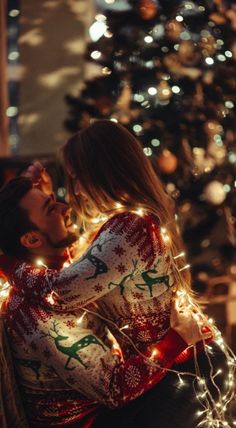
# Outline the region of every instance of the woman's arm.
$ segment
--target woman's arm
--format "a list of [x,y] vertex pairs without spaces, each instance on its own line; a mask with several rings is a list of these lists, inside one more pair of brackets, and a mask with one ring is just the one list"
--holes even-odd
[[[165,368],[169,368],[173,363],[176,356],[188,346],[177,333],[171,329],[160,343],[156,345],[155,354],[153,361],[157,366],[152,366],[141,356],[135,356],[123,362],[116,356],[113,355],[109,348],[89,329],[67,328],[65,324],[54,318],[53,320],[38,325],[37,331],[32,335],[24,335],[24,339],[27,343],[30,349],[32,341],[37,348],[36,358],[44,364],[53,368],[59,377],[73,389],[77,390],[89,398],[97,400],[100,403],[110,407],[118,407],[123,405],[136,398],[156,384],[161,381],[166,374]],[[158,364],[162,367],[158,369]]]
[[82,307],[96,300],[118,287],[121,295],[124,293],[126,282],[132,279],[135,281],[136,275],[148,269],[153,263],[157,257],[162,258],[164,247],[157,222],[149,215],[142,217],[130,212],[126,212],[115,216],[102,227],[88,250],[82,257],[67,268],[59,272],[42,268],[35,268],[26,263],[17,264],[12,275],[12,281],[18,289],[20,288],[35,298],[42,297],[46,298],[51,292],[55,292],[54,303],[64,306],[68,309]]

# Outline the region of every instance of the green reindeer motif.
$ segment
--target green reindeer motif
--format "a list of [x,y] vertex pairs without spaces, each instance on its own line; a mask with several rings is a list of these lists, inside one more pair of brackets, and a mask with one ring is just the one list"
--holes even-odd
[[116,286],[120,287],[120,294],[123,295],[125,287],[126,280],[127,281],[133,279],[134,275],[138,272],[137,267],[137,260],[132,260],[133,266],[133,270],[127,275],[125,275],[119,283],[110,282],[108,285],[109,290],[111,286]]
[[37,360],[32,360],[16,358],[15,360],[17,364],[18,364],[24,367],[29,368],[35,373],[37,379],[39,379],[40,376],[40,372],[39,371],[41,366],[41,362]]
[[55,343],[57,349],[64,354],[68,355],[68,358],[65,364],[64,368],[67,370],[73,370],[77,367],[73,366],[74,367],[68,367],[71,360],[71,359],[75,359],[76,360],[83,366],[87,369],[88,368],[82,360],[77,353],[80,350],[92,344],[96,344],[102,347],[103,350],[106,351],[105,347],[103,345],[95,336],[91,335],[87,335],[85,336],[81,339],[69,346],[64,346],[59,343],[62,341],[66,340],[70,337],[68,336],[63,336],[59,334],[57,327],[58,323],[55,322],[57,321],[53,321],[53,328],[51,329],[50,330],[57,335],[56,337],[50,333],[48,334],[43,333],[41,337],[49,336],[54,339]]
[[88,259],[91,264],[95,267],[95,271],[94,274],[86,278],[86,280],[92,279],[97,277],[98,275],[109,272],[108,271],[108,267],[105,262],[104,262],[99,258],[93,254],[92,254],[94,249],[97,248],[97,249],[100,253],[102,250],[102,246],[111,240],[113,239],[111,238],[106,240],[102,243],[99,243],[92,245],[83,258],[81,259],[82,261]]
[[153,268],[146,271],[140,274],[144,282],[144,283],[139,284],[135,284],[136,287],[144,291],[146,286],[148,288],[150,293],[150,297],[153,297],[152,291],[152,287],[155,285],[163,283],[169,288],[170,287],[169,280],[169,276],[167,275],[165,275],[157,277],[153,277],[148,274],[154,274],[158,273],[157,268],[157,264],[159,263],[159,259],[158,261],[154,266]]

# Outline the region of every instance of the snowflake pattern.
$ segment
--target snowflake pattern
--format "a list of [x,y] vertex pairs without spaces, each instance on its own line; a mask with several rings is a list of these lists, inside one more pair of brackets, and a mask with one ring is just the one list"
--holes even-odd
[[120,257],[121,256],[125,254],[126,252],[124,248],[119,245],[117,245],[113,250],[114,253]]
[[133,292],[132,291],[132,295],[134,299],[140,300],[144,298],[143,293]]
[[149,331],[140,331],[137,335],[137,339],[141,341],[142,342],[149,342],[151,340],[151,336]]
[[99,284],[97,284],[93,287],[96,292],[101,292],[103,290],[104,286],[102,286],[102,285],[98,283]]
[[118,271],[118,272],[122,274],[125,273],[126,269],[127,270],[124,264],[120,263],[116,268]]
[[75,327],[75,321],[73,320],[67,320],[67,321],[63,323],[70,329]]
[[139,385],[141,378],[141,374],[139,369],[135,366],[131,365],[131,366],[127,368],[127,370],[125,374],[125,381],[128,387],[131,388],[135,388]]

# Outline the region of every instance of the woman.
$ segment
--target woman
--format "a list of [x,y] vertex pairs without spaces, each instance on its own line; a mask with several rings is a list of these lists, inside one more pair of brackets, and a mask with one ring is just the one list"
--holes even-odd
[[[191,295],[190,275],[186,265],[181,240],[177,232],[172,205],[153,169],[137,140],[122,126],[107,120],[99,120],[72,137],[63,148],[63,156],[67,177],[70,198],[77,212],[81,225],[93,238],[87,251],[69,267],[60,272],[43,269],[35,274],[35,269],[25,264],[17,269],[13,277],[14,282],[30,284],[30,291],[37,286],[37,277],[41,288],[36,288],[44,296],[51,291],[56,292],[53,303],[64,310],[82,307],[96,301],[96,313],[109,323],[110,328],[122,346],[123,357],[126,358],[136,352],[145,353],[152,350],[152,345],[162,339],[170,328],[171,303],[176,292],[183,311],[191,311],[203,321],[203,316]],[[176,363],[183,364],[192,357],[192,349],[179,355]],[[202,398],[211,392],[207,386],[202,393]],[[204,318],[204,326],[208,323]],[[190,346],[195,342],[189,341]]]

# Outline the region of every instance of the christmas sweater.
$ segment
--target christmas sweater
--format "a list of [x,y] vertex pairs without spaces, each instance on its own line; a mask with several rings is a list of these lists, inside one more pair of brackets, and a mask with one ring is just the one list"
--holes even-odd
[[[13,284],[27,296],[38,298],[40,297],[47,301],[49,306],[52,302],[55,309],[69,311],[84,307],[92,302],[96,302],[96,312],[112,322],[109,326],[115,336],[125,329],[125,333],[140,351],[145,350],[147,346],[160,340],[167,332],[170,327],[170,316],[172,292],[175,283],[171,268],[169,252],[162,238],[159,225],[155,216],[148,214],[144,216],[140,216],[132,212],[124,212],[113,217],[103,225],[86,253],[69,267],[58,272],[50,269],[35,268],[26,263],[20,263],[16,265],[12,277]],[[134,348],[129,347],[126,340],[125,352],[130,352]]]
[[[155,345],[155,351],[151,360],[140,355],[132,356],[124,360],[122,356],[113,351],[102,338],[101,329],[95,318],[91,318],[81,310],[66,312],[50,309],[40,299],[30,298],[13,286],[4,309],[4,318],[6,329],[11,346],[13,358],[21,386],[23,401],[31,428],[64,426],[68,426],[82,420],[84,428],[91,427],[101,408],[101,404],[111,407],[122,406],[139,396],[160,381],[167,374],[165,369],[172,366],[177,355],[185,349],[187,345],[175,331],[170,329],[161,342]],[[149,352],[146,357],[151,357]]]

